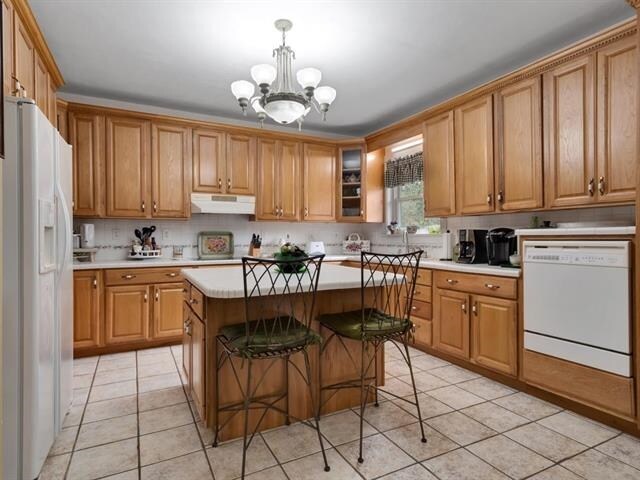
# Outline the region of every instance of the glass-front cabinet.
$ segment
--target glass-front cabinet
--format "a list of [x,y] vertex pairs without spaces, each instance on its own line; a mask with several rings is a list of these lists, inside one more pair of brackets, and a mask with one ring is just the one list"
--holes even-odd
[[339,158],[340,189],[338,189],[339,217],[340,221],[365,222],[365,210],[366,204],[364,200],[365,196],[366,180],[366,164],[364,160],[364,147],[360,145],[340,147]]

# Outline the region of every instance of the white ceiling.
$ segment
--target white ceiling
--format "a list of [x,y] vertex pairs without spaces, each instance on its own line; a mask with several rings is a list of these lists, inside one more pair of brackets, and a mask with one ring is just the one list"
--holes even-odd
[[314,65],[323,72],[323,83],[336,87],[338,95],[325,124],[312,112],[304,128],[338,134],[362,135],[421,110],[627,18],[634,13],[625,0],[349,0],[338,1],[74,0],[29,0],[66,81],[64,92],[128,101],[237,119],[242,118],[228,84],[237,79],[250,79],[250,66],[271,61],[271,52],[281,37],[273,27],[273,20],[283,17],[295,22],[287,40],[297,54],[296,69]]

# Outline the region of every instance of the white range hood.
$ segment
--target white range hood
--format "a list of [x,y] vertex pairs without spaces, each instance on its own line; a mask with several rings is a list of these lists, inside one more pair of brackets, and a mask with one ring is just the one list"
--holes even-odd
[[255,215],[255,196],[234,195],[191,193],[191,210],[192,214],[200,213],[231,214],[242,214]]

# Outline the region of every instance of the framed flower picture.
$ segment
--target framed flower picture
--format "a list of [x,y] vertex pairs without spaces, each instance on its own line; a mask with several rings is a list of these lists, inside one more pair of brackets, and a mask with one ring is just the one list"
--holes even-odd
[[234,250],[233,233],[231,232],[221,232],[207,231],[198,233],[198,257],[201,259],[205,259],[209,260],[214,259],[225,259],[232,258]]

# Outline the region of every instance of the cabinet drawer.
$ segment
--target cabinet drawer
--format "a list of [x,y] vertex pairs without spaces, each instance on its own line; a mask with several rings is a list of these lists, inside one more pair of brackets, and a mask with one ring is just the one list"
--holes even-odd
[[421,285],[429,286],[432,285],[432,270],[422,269],[418,269],[417,277],[416,280],[416,284]]
[[424,319],[416,318],[412,319],[415,328],[414,332],[414,336],[415,342],[424,345],[431,346],[432,342],[432,321]]
[[200,319],[204,319],[204,304],[205,298],[203,294],[196,288],[191,284],[190,293],[190,297],[189,302],[194,312]]
[[114,269],[105,271],[105,284],[108,286],[115,285],[154,284],[159,283],[180,282],[184,279],[180,273],[180,268],[154,268],[150,269],[144,268],[136,268],[134,269]]
[[422,302],[426,302],[431,303],[432,299],[432,290],[431,286],[427,286],[416,284],[414,292],[414,301],[417,300]]
[[418,317],[424,319],[430,320],[432,317],[432,304],[414,299],[412,306],[411,318]]
[[435,275],[435,283],[438,288],[460,291],[498,297],[515,299],[517,296],[517,279],[482,275],[443,271],[437,271]]

